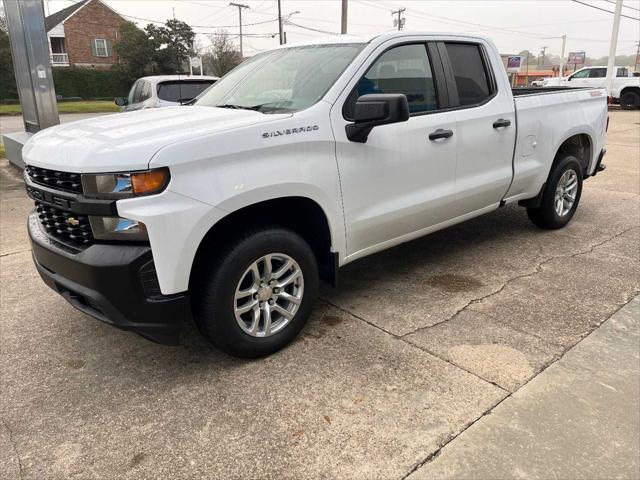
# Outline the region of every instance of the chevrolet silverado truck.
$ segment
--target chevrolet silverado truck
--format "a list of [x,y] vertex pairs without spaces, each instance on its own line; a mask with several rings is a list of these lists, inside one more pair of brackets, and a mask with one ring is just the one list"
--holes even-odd
[[602,170],[608,119],[606,91],[591,88],[511,89],[497,49],[489,40],[477,36],[395,32],[364,38],[346,35],[273,49],[248,59],[203,93],[192,106],[171,107],[98,117],[53,127],[34,135],[23,149],[26,189],[36,205],[27,222],[36,267],[45,282],[83,313],[164,344],[177,344],[183,322],[193,319],[203,334],[222,350],[243,358],[267,355],[292,342],[310,316],[321,279],[335,285],[341,265],[511,204],[522,205],[535,225],[553,230],[565,226],[577,210],[584,180]]

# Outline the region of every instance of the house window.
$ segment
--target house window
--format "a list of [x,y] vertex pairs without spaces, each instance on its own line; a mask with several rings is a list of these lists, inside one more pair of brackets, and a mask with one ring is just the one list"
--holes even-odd
[[93,39],[93,50],[94,56],[101,57],[107,57],[108,55],[107,39],[99,39],[95,38],[97,39]]

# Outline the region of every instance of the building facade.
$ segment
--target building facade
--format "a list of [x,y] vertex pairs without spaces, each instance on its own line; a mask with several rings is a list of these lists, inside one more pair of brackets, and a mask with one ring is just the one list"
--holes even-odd
[[101,0],[84,0],[57,12],[45,18],[45,25],[49,42],[52,67],[75,66],[93,68],[107,68],[119,63],[119,59],[114,49],[114,45],[118,42],[118,38],[120,26],[127,20]]

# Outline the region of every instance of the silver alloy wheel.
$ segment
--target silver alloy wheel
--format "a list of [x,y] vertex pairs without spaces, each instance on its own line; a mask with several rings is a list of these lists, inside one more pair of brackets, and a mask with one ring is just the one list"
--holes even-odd
[[577,174],[573,169],[569,169],[564,172],[558,183],[555,194],[554,203],[555,210],[559,217],[566,215],[572,208],[575,202],[578,189],[578,179]]
[[282,330],[294,317],[302,301],[304,290],[304,278],[301,268],[295,260],[286,254],[274,253],[262,257],[249,266],[241,278],[236,288],[234,299],[234,310],[236,321],[245,333],[255,337],[268,337]]

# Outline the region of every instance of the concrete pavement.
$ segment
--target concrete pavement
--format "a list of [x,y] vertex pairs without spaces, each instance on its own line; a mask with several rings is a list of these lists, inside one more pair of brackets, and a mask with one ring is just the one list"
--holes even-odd
[[[94,321],[73,309],[43,284],[32,266],[24,219],[31,208],[18,175],[4,162],[0,171],[0,478],[48,479],[87,478],[153,479],[158,478],[402,478],[429,466],[434,455],[454,447],[468,431],[493,417],[486,414],[515,396],[640,292],[640,112],[612,112],[606,172],[586,182],[581,204],[572,223],[561,231],[543,231],[533,227],[519,207],[509,207],[347,266],[341,274],[341,289],[323,289],[321,301],[302,336],[289,348],[266,359],[251,362],[232,359],[212,349],[190,325],[179,348],[162,347]],[[628,390],[618,392],[620,402],[633,401]],[[628,415],[610,421],[634,422]],[[604,437],[602,443],[610,446],[617,439]]]
[[499,479],[516,478],[541,479],[638,479],[640,473],[640,297],[636,297],[559,360],[504,401],[439,452],[407,479],[411,480],[432,479]]

